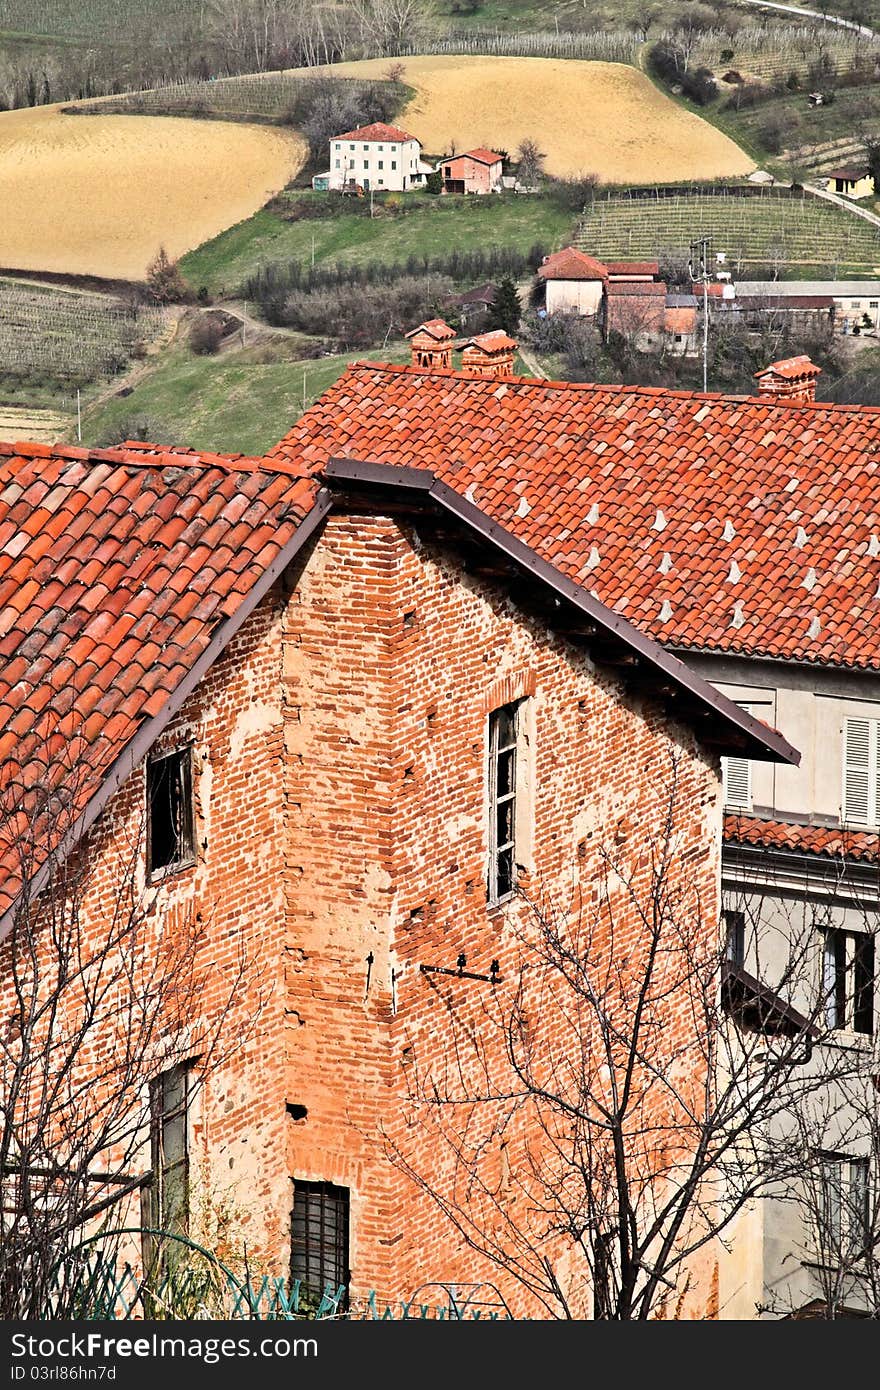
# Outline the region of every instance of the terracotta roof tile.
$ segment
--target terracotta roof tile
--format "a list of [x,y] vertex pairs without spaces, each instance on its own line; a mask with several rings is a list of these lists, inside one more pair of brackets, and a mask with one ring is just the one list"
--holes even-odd
[[466,158],[470,158],[478,162],[491,165],[495,163],[502,162],[502,155],[485,147],[480,147],[468,150],[444,160],[444,162],[452,163],[457,159]]
[[[0,719],[4,810],[14,816],[39,785],[45,808],[29,827],[37,845],[60,834],[86,806],[143,721],[159,712],[206,648],[219,620],[231,618],[311,507],[317,487],[285,464],[265,470],[258,461],[150,449],[100,451],[0,443]],[[8,907],[18,892],[20,843],[16,844],[7,813],[0,845],[0,912]],[[189,567],[198,553],[199,574]]]
[[415,136],[409,134],[400,128],[379,122],[375,122],[331,137],[332,141],[348,140],[369,142],[373,141],[390,142],[398,142],[416,140]]
[[618,612],[668,646],[742,653],[798,661],[880,669],[880,409],[735,397],[651,388],[555,383],[526,378],[476,378],[460,373],[364,363],[354,365],[298,422],[267,460],[318,472],[332,455],[429,469]]
[[537,270],[538,277],[544,280],[608,280],[608,269],[606,265],[573,247],[567,247],[548,256]]
[[870,862],[880,860],[880,836],[875,833],[830,827],[799,824],[729,813],[724,817],[724,840],[729,843],[814,854],[825,857],[846,858]]

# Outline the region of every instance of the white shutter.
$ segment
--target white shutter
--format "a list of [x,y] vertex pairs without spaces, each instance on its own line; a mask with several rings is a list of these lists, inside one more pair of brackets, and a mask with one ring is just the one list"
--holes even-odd
[[877,763],[878,745],[877,734],[878,720],[865,718],[846,718],[844,730],[844,775],[843,818],[845,824],[867,826],[877,824]]
[[724,806],[751,809],[752,804],[750,763],[748,759],[737,757],[722,758],[722,781]]

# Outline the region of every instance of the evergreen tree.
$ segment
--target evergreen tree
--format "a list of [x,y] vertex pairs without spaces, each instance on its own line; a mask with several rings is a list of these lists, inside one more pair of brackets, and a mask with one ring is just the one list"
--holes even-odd
[[500,280],[497,292],[489,314],[491,328],[502,329],[512,336],[518,330],[521,314],[521,304],[515,282],[509,275]]

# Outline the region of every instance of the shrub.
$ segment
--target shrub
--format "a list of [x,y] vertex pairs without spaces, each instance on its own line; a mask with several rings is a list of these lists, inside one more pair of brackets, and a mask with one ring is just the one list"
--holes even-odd
[[689,69],[681,75],[680,80],[683,92],[698,105],[705,105],[714,100],[718,93],[718,86],[714,75],[711,70],[706,67],[700,67],[694,70]]
[[94,442],[99,447],[112,447],[130,439],[162,445],[170,445],[175,443],[175,432],[162,421],[146,412],[134,412],[119,418],[100,433]]
[[593,202],[600,183],[598,175],[593,173],[585,173],[571,178],[556,178],[550,181],[546,188],[546,194],[553,203],[565,210],[580,213]]
[[186,302],[190,295],[189,288],[180,272],[176,262],[171,260],[164,247],[161,245],[157,254],[147,267],[146,282],[150,297],[157,303],[166,304]]
[[206,313],[200,313],[194,320],[189,332],[189,345],[192,352],[198,355],[214,355],[218,351],[223,335],[223,325],[219,317]]
[[448,276],[427,274],[419,276],[402,276],[390,283],[363,284],[355,295],[347,284],[298,290],[288,294],[280,311],[279,322],[306,333],[332,335],[344,349],[384,342],[391,333],[399,337],[409,328],[438,312],[441,300],[452,292],[452,283]]
[[425,186],[426,192],[433,195],[439,195],[442,191],[443,180],[441,171],[438,168],[426,176]]

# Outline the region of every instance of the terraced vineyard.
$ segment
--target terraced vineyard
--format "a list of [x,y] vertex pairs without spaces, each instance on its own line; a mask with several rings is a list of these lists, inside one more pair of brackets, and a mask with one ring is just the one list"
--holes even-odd
[[82,384],[118,373],[127,366],[132,356],[140,354],[163,330],[167,317],[162,309],[132,305],[109,296],[56,290],[9,280],[0,281],[0,368],[4,376],[19,377],[31,374]]
[[642,190],[600,198],[578,224],[575,244],[588,253],[605,259],[656,256],[659,251],[683,253],[697,237],[708,236],[712,254],[723,250],[732,269],[770,261],[793,267],[825,266],[868,270],[880,264],[880,229],[862,219],[807,194],[791,193],[782,189],[709,192],[670,189]]

